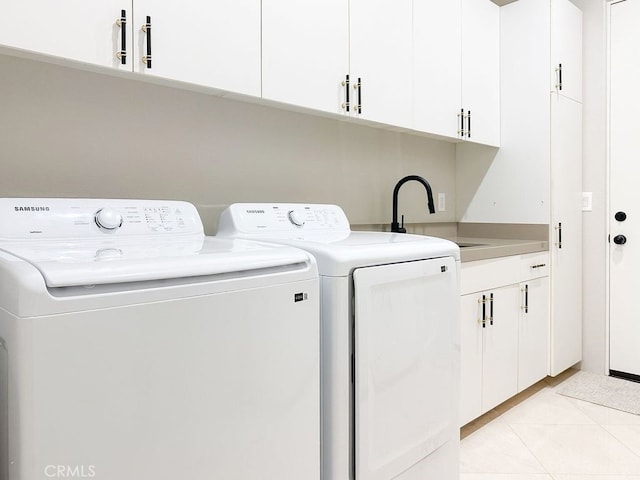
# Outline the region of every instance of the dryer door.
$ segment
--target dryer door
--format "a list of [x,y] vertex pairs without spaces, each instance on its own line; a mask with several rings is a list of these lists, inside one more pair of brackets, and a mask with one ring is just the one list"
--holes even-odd
[[458,326],[458,281],[455,261],[450,257],[363,268],[354,271],[355,318],[354,346],[355,352],[355,463],[357,480],[373,480],[393,478],[423,459],[455,435],[458,386],[458,353],[459,349]]

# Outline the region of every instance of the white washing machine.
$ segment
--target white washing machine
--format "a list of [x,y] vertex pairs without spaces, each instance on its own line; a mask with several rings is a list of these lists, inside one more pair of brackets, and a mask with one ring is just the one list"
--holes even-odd
[[0,480],[45,480],[49,478],[91,478],[107,480],[318,479],[320,470],[319,351],[319,300],[317,267],[310,254],[294,248],[204,236],[200,219],[192,204],[173,201],[52,199],[0,199]]
[[322,347],[322,479],[327,480],[451,480],[459,478],[459,432],[457,419],[459,370],[459,247],[444,239],[391,233],[353,232],[342,209],[333,205],[276,204],[233,204],[221,214],[217,236],[257,239],[304,248],[316,257],[320,275]]

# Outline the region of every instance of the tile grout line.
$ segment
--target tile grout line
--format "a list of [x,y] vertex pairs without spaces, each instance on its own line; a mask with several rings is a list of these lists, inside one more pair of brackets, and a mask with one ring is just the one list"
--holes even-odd
[[[536,460],[542,468],[546,474],[552,478],[553,480],[553,476],[551,472],[547,468],[541,460],[531,449],[520,435],[514,429],[510,423],[506,422],[505,423],[513,433],[520,441]],[[540,425],[538,424],[531,424],[534,425]]]
[[[640,454],[639,454],[634,451],[628,446],[626,442],[623,441],[610,432],[605,426],[604,424],[597,424],[613,439],[617,442],[619,443],[633,455],[638,458],[640,459]],[[627,475],[640,475],[640,471],[639,473],[634,473],[624,474]],[[627,425],[619,425],[622,426],[629,426]]]
[[[596,426],[617,443],[619,444],[634,456],[640,459],[640,455],[633,451],[627,444],[607,430],[603,424],[587,415],[578,405],[571,402],[569,402],[572,408],[584,414],[593,422],[590,426]],[[579,474],[566,472],[566,473],[559,472],[553,473],[548,470],[541,460],[529,447],[522,437],[512,428],[512,424],[505,422],[505,423],[518,438],[531,454],[538,461],[545,471],[547,475],[551,476],[552,480],[556,479],[556,475],[563,475],[572,476],[585,474]],[[604,473],[602,474],[586,474],[596,479],[602,476],[610,476],[619,477],[622,479],[630,475],[640,475],[640,473],[626,473],[622,474],[618,473]],[[536,425],[541,427],[570,426],[587,425],[585,424],[549,424],[530,423],[521,425]],[[548,387],[553,391],[554,387]]]
[[[547,377],[515,396],[487,412],[473,421],[461,428],[461,440],[481,430],[489,424],[497,421],[507,426],[509,430],[532,457],[541,469],[540,473],[530,475],[543,475],[550,480],[557,480],[559,475],[575,476],[579,474],[567,472],[552,472],[534,452],[516,430],[515,425],[506,420],[498,420],[505,414],[514,408],[528,401],[533,397],[548,389],[549,393],[559,396],[555,389],[579,370],[571,369],[553,378]],[[570,401],[565,402],[568,407],[586,417],[591,423],[587,424],[579,423],[560,424],[556,423],[523,423],[522,425],[538,426],[542,428],[549,427],[549,428],[567,426],[598,426],[596,430],[605,431],[606,435],[622,446],[627,451],[631,452],[634,457],[640,458],[640,454],[636,454],[629,446],[606,429],[604,425],[581,409],[579,405]],[[605,473],[601,475],[611,475],[625,479],[627,475],[637,475],[633,473],[626,473],[622,475],[618,473]],[[524,475],[520,472],[513,472],[512,475]],[[594,480],[601,477],[595,475]],[[489,475],[493,473],[484,472]]]
[[[636,453],[628,444],[609,431],[605,426],[620,426],[629,427],[634,425],[626,424],[614,424],[602,423],[593,418],[585,411],[581,408],[579,402],[583,402],[598,406],[602,408],[605,408],[622,412],[632,414],[623,410],[618,410],[613,408],[579,399],[571,397],[567,398],[572,398],[576,402],[571,402],[574,407],[586,415],[591,419],[606,432],[606,434],[620,444],[625,448],[633,455],[638,458],[640,458],[640,453]],[[627,475],[640,475],[640,474],[624,474]]]

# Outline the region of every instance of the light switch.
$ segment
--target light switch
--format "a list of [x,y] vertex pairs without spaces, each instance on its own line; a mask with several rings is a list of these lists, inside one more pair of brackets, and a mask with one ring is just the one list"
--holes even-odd
[[446,206],[445,203],[445,193],[438,193],[437,197],[438,199],[437,211],[441,211],[441,212],[445,211]]
[[591,211],[593,210],[592,199],[592,192],[583,192],[582,195],[582,211]]

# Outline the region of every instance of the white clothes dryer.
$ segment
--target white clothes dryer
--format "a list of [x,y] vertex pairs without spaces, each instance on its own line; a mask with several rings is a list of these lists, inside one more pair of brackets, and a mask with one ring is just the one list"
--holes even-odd
[[321,372],[322,382],[322,479],[327,480],[453,480],[459,478],[458,384],[459,380],[459,247],[452,242],[430,237],[388,233],[351,231],[348,219],[340,207],[332,205],[280,204],[233,204],[221,214],[218,230],[218,237],[257,239],[302,248],[314,255],[318,263],[320,277],[322,348]]
[[0,199],[0,480],[44,480],[48,478],[90,478],[109,480],[318,479],[320,470],[319,353],[319,295],[316,263],[307,252],[293,248],[227,239],[205,237],[198,213],[190,203],[169,201],[73,199]]

